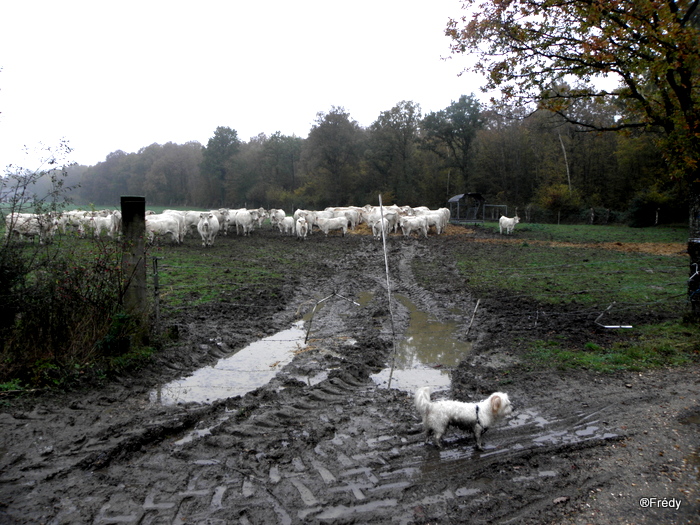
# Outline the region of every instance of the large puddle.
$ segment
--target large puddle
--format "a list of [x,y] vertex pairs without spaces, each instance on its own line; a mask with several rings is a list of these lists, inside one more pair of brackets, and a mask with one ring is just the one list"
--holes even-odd
[[264,385],[272,379],[282,367],[291,362],[295,354],[303,348],[306,332],[303,327],[305,321],[299,321],[290,328],[255,342],[242,349],[230,357],[219,360],[215,365],[199,369],[190,376],[173,381],[150,393],[150,398],[152,402],[168,405],[191,402],[210,403],[220,399],[242,395]]
[[[191,375],[163,385],[150,393],[151,402],[167,405],[182,403],[211,403],[217,400],[243,395],[266,384],[305,347],[306,331],[304,325],[312,320],[306,319],[297,322],[290,328],[251,344],[229,357],[219,360],[215,365],[199,369]],[[404,337],[397,342],[393,373],[390,367],[371,377],[380,386],[388,386],[391,377],[390,387],[411,392],[421,386],[431,386],[435,390],[450,388],[449,369],[457,365],[471,350],[471,344],[455,339],[457,324],[440,322],[426,312],[420,310],[405,296],[395,294],[395,298],[410,312],[410,322]],[[375,296],[370,293],[361,293],[359,299],[362,308]]]
[[456,338],[457,323],[441,322],[426,312],[420,310],[405,296],[397,294],[393,297],[408,309],[410,316],[409,325],[403,338],[396,343],[393,372],[390,367],[371,377],[379,385],[411,392],[422,386],[431,386],[434,391],[449,388],[451,380],[449,370],[459,364],[471,351],[472,344]]

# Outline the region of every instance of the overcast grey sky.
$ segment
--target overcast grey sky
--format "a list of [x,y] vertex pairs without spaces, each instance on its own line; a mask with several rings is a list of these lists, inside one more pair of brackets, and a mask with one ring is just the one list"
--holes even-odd
[[449,55],[449,40],[443,33],[449,17],[463,14],[459,0],[358,0],[340,3],[327,0],[210,1],[191,2],[150,0],[90,1],[23,0],[1,2],[0,20],[0,169],[11,163],[34,169],[21,149],[55,145],[64,137],[74,150],[69,160],[91,165],[101,161],[113,150],[132,152],[154,143],[198,141],[205,145],[218,125],[232,127],[243,142],[261,133],[307,136],[318,112],[328,112],[332,106],[343,106],[361,126],[369,126],[380,114],[405,99],[420,104],[423,114],[445,108],[463,94],[480,96],[481,77],[457,75],[467,64],[465,57],[441,60]]

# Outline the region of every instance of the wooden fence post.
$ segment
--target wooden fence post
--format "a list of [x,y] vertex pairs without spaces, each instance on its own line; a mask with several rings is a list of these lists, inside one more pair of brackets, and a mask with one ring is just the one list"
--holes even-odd
[[145,226],[145,197],[135,196],[121,196],[121,202],[123,239],[122,270],[124,290],[123,303],[127,313],[138,316],[147,313],[146,279],[145,242],[146,233]]

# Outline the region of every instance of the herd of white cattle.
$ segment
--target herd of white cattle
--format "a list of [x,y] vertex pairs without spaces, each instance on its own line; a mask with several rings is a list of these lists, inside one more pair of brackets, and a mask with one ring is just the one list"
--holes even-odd
[[[327,236],[334,231],[342,232],[343,236],[363,222],[369,226],[375,239],[401,232],[406,239],[415,233],[418,237],[427,238],[430,231],[440,236],[450,219],[450,212],[447,208],[431,209],[424,207],[398,206],[394,205],[382,207],[367,205],[363,207],[331,207],[321,211],[298,209],[290,217],[283,209],[232,209],[224,208],[206,211],[191,211],[169,210],[159,213],[147,211],[145,216],[147,240],[151,245],[159,238],[169,239],[172,243],[181,244],[188,235],[200,236],[203,247],[211,246],[218,235],[227,235],[235,230],[237,235],[247,236],[256,229],[261,228],[266,219],[282,234],[295,236],[300,239],[304,239],[316,230]],[[92,236],[98,238],[105,234],[111,238],[116,238],[121,234],[122,222],[121,213],[117,210],[81,211],[75,210],[55,214],[12,213],[6,217],[6,237],[12,232],[22,238],[38,237],[41,244],[51,241],[58,231],[64,234],[73,232],[81,237]],[[516,222],[508,225],[501,224],[501,234],[505,228],[510,235]]]

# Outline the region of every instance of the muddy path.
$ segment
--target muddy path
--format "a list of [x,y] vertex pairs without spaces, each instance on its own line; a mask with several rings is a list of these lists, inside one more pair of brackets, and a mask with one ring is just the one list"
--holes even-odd
[[[534,369],[520,358],[524,342],[564,329],[543,317],[536,323],[517,313],[525,306],[496,297],[484,297],[467,337],[476,302],[450,256],[454,243],[472,242],[471,234],[416,240],[390,239],[389,252],[391,291],[440,321],[448,322],[472,350],[448,370],[450,387],[433,395],[474,402],[497,390],[508,392],[516,408],[511,417],[486,433],[484,452],[475,451],[472,437],[457,430],[449,431],[443,449],[427,444],[409,392],[383,385],[375,376],[393,363],[394,341],[409,329],[412,311],[398,300],[389,305],[381,244],[366,236],[328,237],[314,235],[304,244],[261,230],[248,239],[219,239],[217,248],[245,257],[245,246],[270,245],[272,250],[295,250],[302,263],[263,290],[254,287],[240,304],[210,304],[164,312],[165,326],[175,340],[146,369],[109,383],[69,393],[5,400],[0,409],[0,523],[137,524],[453,523],[698,523],[699,414],[700,372],[698,367],[642,373],[601,374]],[[206,403],[153,403],[153,394],[165,384],[235,353],[251,342],[284,329],[309,312],[317,300],[331,296],[314,315],[308,343],[267,384],[244,395]],[[680,508],[642,508],[640,498],[680,502]],[[571,336],[593,341],[610,336],[579,327]],[[180,249],[200,250],[193,240]]]

